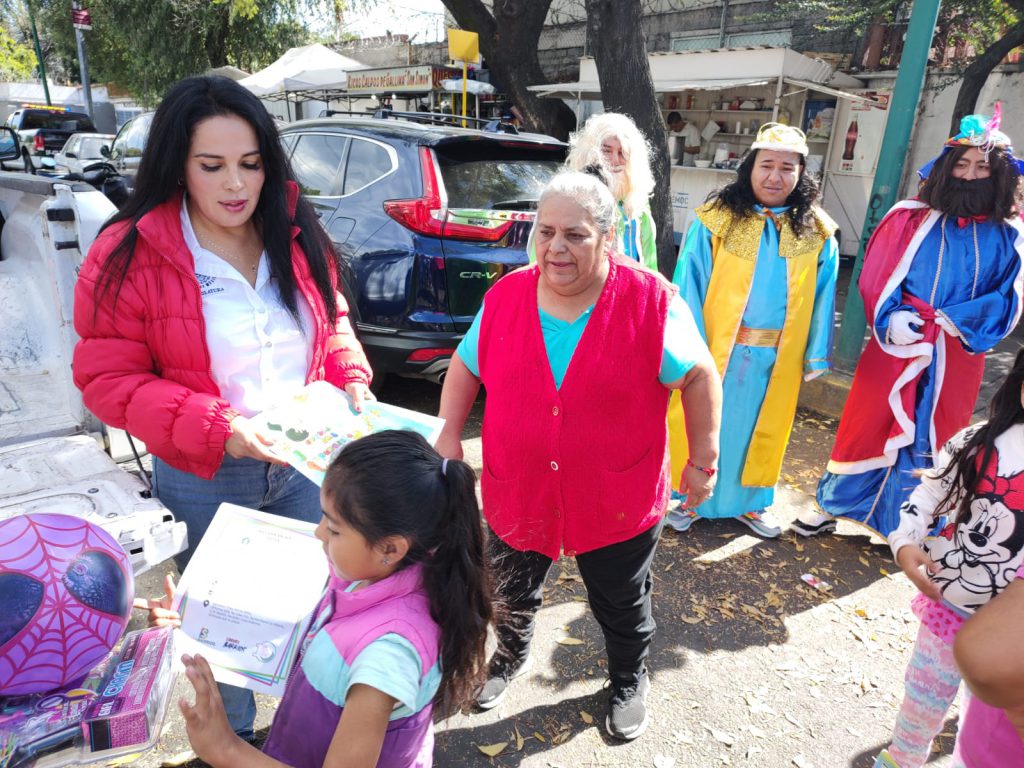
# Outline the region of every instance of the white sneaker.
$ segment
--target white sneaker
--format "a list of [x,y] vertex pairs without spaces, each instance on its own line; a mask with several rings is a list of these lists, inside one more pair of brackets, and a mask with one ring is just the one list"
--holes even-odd
[[818,511],[803,511],[793,523],[791,527],[798,534],[805,537],[809,537],[827,533],[835,533],[837,525],[835,518],[828,514]]

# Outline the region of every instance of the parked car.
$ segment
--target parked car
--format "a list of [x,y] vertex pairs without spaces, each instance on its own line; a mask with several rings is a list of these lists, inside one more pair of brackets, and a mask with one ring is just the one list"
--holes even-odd
[[133,189],[135,179],[148,136],[150,126],[154,113],[150,112],[141,114],[125,122],[115,136],[106,156],[111,163],[124,179],[129,190]]
[[105,159],[100,150],[104,147],[108,147],[114,138],[113,134],[91,133],[73,134],[67,141],[62,149],[54,156],[55,170],[58,174],[81,173],[85,167]]
[[342,260],[342,284],[355,326],[379,382],[389,373],[442,380],[457,344],[470,325],[488,288],[507,272],[526,263],[526,245],[541,190],[562,165],[568,147],[562,142],[543,135],[494,132],[384,118],[380,117],[331,117],[301,121],[281,128],[281,135],[303,192],[316,208]]
[[[52,169],[54,165],[54,155],[62,149],[70,136],[80,133],[91,133],[97,130],[88,114],[73,111],[65,107],[53,107],[34,105],[18,109],[9,116],[6,125],[10,127],[17,133],[21,146],[21,162],[17,167],[23,168],[26,172],[33,173],[40,169]],[[1,166],[6,169],[12,167],[5,161]]]

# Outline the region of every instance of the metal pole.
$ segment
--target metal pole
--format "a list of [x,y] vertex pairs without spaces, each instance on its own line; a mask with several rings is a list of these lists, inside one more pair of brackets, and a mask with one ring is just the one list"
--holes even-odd
[[[467,87],[468,65],[466,61],[463,61],[462,84],[462,117],[465,118],[467,115]],[[461,124],[463,128],[467,128],[467,123],[465,119],[463,119]]]
[[86,111],[90,118],[94,118],[94,114],[90,80],[84,38],[83,29],[75,28],[75,34],[77,46],[81,80]]
[[46,102],[48,106],[52,105],[51,99],[49,91],[44,60],[42,53],[31,3],[30,2],[25,4],[28,12],[35,53]]
[[853,370],[862,349],[867,322],[862,299],[856,283],[863,267],[866,244],[880,221],[896,200],[915,120],[917,106],[925,80],[928,56],[940,7],[940,0],[914,0],[879,155],[855,264],[848,292],[836,349],[836,365],[845,370]]

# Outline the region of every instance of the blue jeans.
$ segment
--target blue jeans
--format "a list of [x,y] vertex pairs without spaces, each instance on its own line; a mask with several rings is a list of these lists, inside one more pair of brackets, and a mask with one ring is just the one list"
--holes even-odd
[[[153,492],[178,520],[186,522],[189,547],[174,560],[180,572],[184,570],[220,504],[229,503],[293,519],[317,523],[321,515],[318,486],[289,466],[273,465],[250,458],[236,459],[226,455],[222,465],[211,481],[173,468],[158,458],[153,459]],[[253,737],[256,708],[253,692],[247,689],[218,684],[230,725],[240,737],[249,738]],[[284,562],[278,567],[288,567]]]

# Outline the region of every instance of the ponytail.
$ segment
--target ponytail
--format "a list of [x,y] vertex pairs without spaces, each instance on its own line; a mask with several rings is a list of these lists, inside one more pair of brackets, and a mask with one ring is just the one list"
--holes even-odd
[[409,540],[409,549],[400,567],[422,563],[423,583],[432,617],[441,630],[440,653],[441,681],[434,701],[444,713],[451,713],[469,701],[485,669],[486,630],[493,620],[492,596],[484,530],[475,493],[476,474],[466,462],[443,459],[422,436],[412,431],[386,430],[346,444],[328,468],[323,485],[324,495],[333,500],[336,511],[372,545],[390,536],[399,535]]
[[442,479],[448,488],[444,530],[434,554],[424,561],[424,580],[433,618],[442,628],[441,655],[442,681],[435,700],[445,713],[454,711],[470,699],[482,677],[484,666],[487,629],[493,619],[493,612],[485,536],[475,491],[476,476],[471,467],[463,461],[444,459]]

